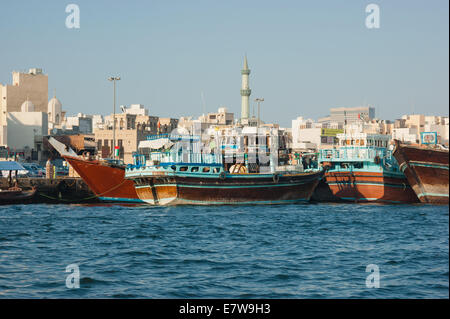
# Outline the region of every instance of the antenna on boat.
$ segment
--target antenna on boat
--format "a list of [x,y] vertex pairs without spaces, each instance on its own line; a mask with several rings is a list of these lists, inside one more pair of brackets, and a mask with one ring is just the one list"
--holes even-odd
[[347,121],[346,112],[344,109],[344,128],[345,144],[346,142],[345,146],[347,143]]

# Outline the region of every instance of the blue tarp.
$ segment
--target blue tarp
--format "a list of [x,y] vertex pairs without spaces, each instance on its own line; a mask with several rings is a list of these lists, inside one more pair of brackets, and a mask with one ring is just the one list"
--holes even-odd
[[14,171],[18,170],[18,171],[22,170],[26,170],[22,165],[17,162],[13,161],[0,161],[0,171]]

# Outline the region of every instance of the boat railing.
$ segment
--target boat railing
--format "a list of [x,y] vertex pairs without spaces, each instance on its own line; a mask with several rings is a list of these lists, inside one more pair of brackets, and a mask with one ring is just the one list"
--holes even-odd
[[319,154],[319,158],[321,162],[328,162],[357,161],[373,161],[376,157],[383,158],[388,158],[392,157],[391,151],[384,148],[373,147],[343,147],[335,149],[324,149],[320,150]]
[[146,140],[154,140],[164,138],[169,138],[169,134],[167,133],[163,133],[165,134],[148,135],[146,138]]
[[196,135],[185,135],[181,134],[165,133],[160,133],[162,134],[148,135],[146,136],[146,140],[151,140],[164,139],[164,138],[168,139],[172,141],[198,141],[200,140],[200,136]]
[[194,153],[178,152],[152,152],[146,155],[144,154],[134,154],[134,165],[128,165],[128,168],[139,168],[144,167],[149,165],[153,165],[161,163],[184,163],[188,164],[192,163],[213,164],[222,164],[222,158],[221,154]]

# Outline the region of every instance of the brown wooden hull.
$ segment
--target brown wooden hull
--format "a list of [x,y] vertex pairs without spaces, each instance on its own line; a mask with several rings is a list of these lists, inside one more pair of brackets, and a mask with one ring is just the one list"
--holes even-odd
[[375,202],[398,203],[413,203],[418,202],[418,199],[405,177],[402,175],[388,175],[381,172],[344,171],[343,171],[339,172],[325,172],[325,179],[331,190],[333,195],[344,201],[359,202]]
[[137,196],[133,181],[125,179],[125,168],[123,167],[111,166],[96,160],[91,161],[68,156],[64,156],[64,157],[89,187],[98,197],[102,201],[136,202],[141,202]]
[[250,174],[228,174],[225,178],[211,177],[172,176],[167,175],[139,177],[135,179],[137,193],[140,199],[150,204],[159,205],[175,205],[182,204],[205,205],[244,204],[271,204],[301,202],[308,202],[323,173],[321,172],[286,175],[281,175],[277,178],[269,174],[266,178]]
[[4,190],[0,191],[0,205],[19,204],[21,204],[30,203],[34,196],[36,192],[36,188],[34,188],[30,190],[20,190],[16,191],[8,190]]
[[409,183],[419,199],[422,203],[445,204],[449,203],[449,176],[448,172],[449,152],[444,150],[433,149],[422,146],[414,146],[401,144],[399,141],[396,141],[396,146],[394,150],[393,155],[399,163],[401,169],[407,178]]

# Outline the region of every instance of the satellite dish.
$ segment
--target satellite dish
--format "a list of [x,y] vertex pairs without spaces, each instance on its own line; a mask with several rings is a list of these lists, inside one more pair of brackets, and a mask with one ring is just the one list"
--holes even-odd
[[126,112],[126,108],[122,105],[121,104],[120,108],[124,114]]

